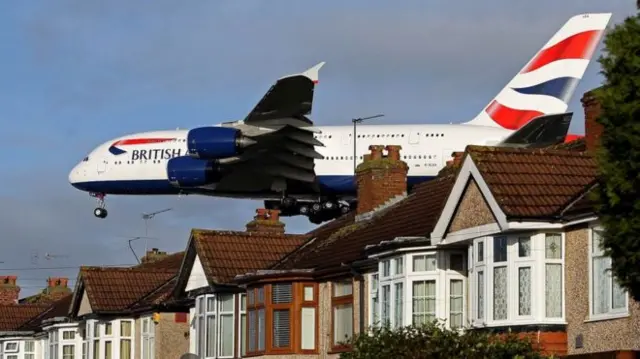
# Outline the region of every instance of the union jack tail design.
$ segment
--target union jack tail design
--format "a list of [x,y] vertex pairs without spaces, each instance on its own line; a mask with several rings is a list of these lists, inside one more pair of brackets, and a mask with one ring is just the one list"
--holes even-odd
[[511,130],[517,130],[534,118],[543,115],[566,112],[570,100],[578,83],[582,78],[606,29],[611,17],[611,13],[577,15],[569,19],[564,25],[478,115],[466,124],[471,125],[499,127]]

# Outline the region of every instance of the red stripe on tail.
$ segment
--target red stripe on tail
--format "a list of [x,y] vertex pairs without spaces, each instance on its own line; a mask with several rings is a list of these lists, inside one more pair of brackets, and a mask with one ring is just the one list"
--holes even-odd
[[534,118],[542,115],[545,113],[531,110],[524,110],[514,109],[503,105],[494,100],[486,109],[487,114],[497,123],[505,129],[516,130],[524,125]]
[[542,67],[554,61],[568,59],[587,59],[591,56],[596,44],[596,40],[602,31],[599,30],[591,30],[573,35],[554,45],[540,52],[520,73],[527,73]]

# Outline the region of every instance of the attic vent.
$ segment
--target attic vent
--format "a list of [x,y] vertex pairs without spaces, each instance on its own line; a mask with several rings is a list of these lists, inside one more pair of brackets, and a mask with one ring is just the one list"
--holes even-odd
[[272,304],[284,304],[292,302],[292,283],[280,283],[272,285]]

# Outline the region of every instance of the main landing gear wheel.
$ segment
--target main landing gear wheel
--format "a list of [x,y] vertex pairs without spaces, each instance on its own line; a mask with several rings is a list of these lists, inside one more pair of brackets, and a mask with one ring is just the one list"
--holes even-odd
[[108,213],[108,212],[105,208],[101,208],[99,207],[95,209],[94,210],[94,215],[95,217],[103,219],[107,217]]

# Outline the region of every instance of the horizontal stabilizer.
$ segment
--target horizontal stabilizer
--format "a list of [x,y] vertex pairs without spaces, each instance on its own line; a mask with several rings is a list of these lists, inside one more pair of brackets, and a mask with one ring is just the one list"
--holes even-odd
[[573,112],[554,114],[539,116],[533,119],[518,130],[514,132],[501,142],[498,146],[505,147],[518,147],[539,148],[546,147],[558,144],[563,143],[568,132]]

